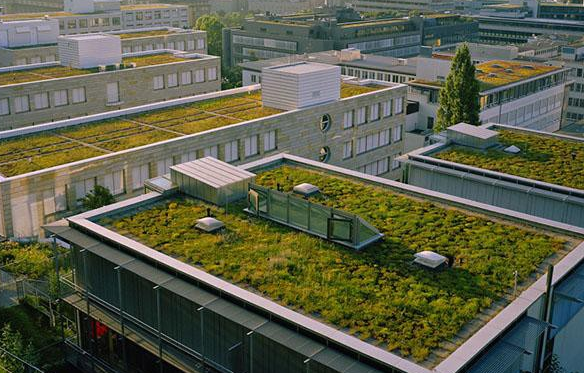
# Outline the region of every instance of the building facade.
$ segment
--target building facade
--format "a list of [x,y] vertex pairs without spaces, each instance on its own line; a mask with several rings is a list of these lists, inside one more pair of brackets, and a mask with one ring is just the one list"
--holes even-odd
[[414,0],[404,0],[400,1],[384,0],[356,0],[354,3],[355,9],[360,12],[380,12],[392,10],[397,10],[407,12],[413,10],[424,12],[438,12],[451,11],[455,10],[455,6],[456,2],[453,0],[426,0],[422,1]]
[[[142,194],[144,179],[166,174],[170,165],[209,155],[234,164],[256,160],[277,151],[286,151],[315,160],[350,168],[392,179],[400,178],[399,164],[394,160],[403,153],[406,85],[387,83],[385,89],[360,88],[358,81],[347,86],[348,92],[366,90],[356,95],[312,107],[271,115],[253,99],[247,99],[249,92],[258,94],[259,86],[247,87],[153,104],[33,127],[5,132],[1,144],[12,147],[26,134],[35,138],[46,136],[52,137],[56,131],[68,138],[82,138],[59,148],[66,152],[71,147],[86,143],[75,154],[89,154],[72,163],[46,163],[62,157],[58,152],[52,157],[36,160],[35,156],[27,159],[25,148],[13,154],[22,161],[13,160],[5,164],[5,174],[0,183],[2,194],[2,232],[5,237],[28,237],[40,235],[40,225],[69,215],[80,208],[78,201],[96,184],[108,186],[120,200]],[[89,129],[81,134],[69,135],[62,133],[90,123],[102,129]],[[186,115],[182,111],[190,105],[203,108],[207,114],[196,108],[195,114]],[[109,125],[119,126],[113,119],[123,122],[120,134]],[[204,100],[218,101],[215,110],[206,105]],[[156,109],[165,113],[161,118],[149,112]],[[24,170],[19,173],[11,164],[17,165]],[[91,140],[98,134],[104,138],[100,140]],[[256,103],[255,109],[248,109],[252,103]],[[250,116],[250,110],[261,115]],[[100,145],[104,140],[108,145]],[[110,151],[127,148],[123,151]],[[129,115],[131,122],[125,120]]]
[[[6,78],[0,86],[0,107],[1,129],[6,130],[120,109],[170,99],[217,91],[221,88],[220,61],[218,57],[180,52],[169,52],[159,53],[152,51],[124,55],[121,64],[106,66],[101,72],[96,69],[68,69],[57,63],[46,64],[42,67],[17,66],[0,69],[0,78]],[[24,78],[31,73],[42,76],[43,72],[53,72],[42,79],[38,75],[30,79]],[[14,84],[10,77],[23,77],[24,82]]]
[[362,53],[396,57],[410,57],[418,54],[422,45],[449,44],[458,42],[475,40],[478,30],[477,23],[456,15],[432,15],[408,19],[354,20],[355,15],[346,9],[336,15],[331,13],[284,17],[266,16],[244,21],[241,29],[224,29],[223,42],[223,53],[224,63],[234,65],[243,62],[284,57],[291,55],[350,48],[359,49]]

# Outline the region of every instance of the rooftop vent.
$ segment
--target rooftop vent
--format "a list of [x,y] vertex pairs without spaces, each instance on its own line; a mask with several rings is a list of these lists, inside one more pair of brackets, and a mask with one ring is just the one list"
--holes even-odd
[[205,232],[210,233],[217,231],[225,227],[225,224],[219,220],[215,218],[211,217],[203,217],[205,218],[198,219],[196,224],[195,227]]
[[498,74],[493,73],[489,73],[488,76],[489,77],[493,78],[498,76],[496,75]]
[[433,269],[435,269],[443,265],[447,264],[448,260],[447,258],[439,254],[432,251],[423,251],[415,254],[414,263]]
[[318,187],[308,183],[303,183],[293,187],[293,191],[296,193],[306,197],[313,195],[319,192],[319,188]]
[[456,144],[482,149],[488,148],[497,144],[498,136],[498,132],[483,127],[470,125],[465,123],[460,123],[447,128],[447,138]]
[[478,74],[483,73],[484,73],[484,71],[480,69],[476,69],[476,73],[480,73]]
[[502,68],[503,66],[499,64],[492,64],[491,67],[494,68]]
[[304,108],[339,100],[340,96],[341,67],[304,61],[265,68],[262,71],[262,98],[264,106],[285,110],[292,110]]
[[514,72],[513,69],[508,68],[504,70],[506,73],[513,73]]
[[525,69],[534,70],[535,68],[534,66],[530,65],[522,65],[521,68]]
[[517,154],[521,152],[521,149],[518,147],[514,145],[512,145],[504,149],[504,152],[512,154]]

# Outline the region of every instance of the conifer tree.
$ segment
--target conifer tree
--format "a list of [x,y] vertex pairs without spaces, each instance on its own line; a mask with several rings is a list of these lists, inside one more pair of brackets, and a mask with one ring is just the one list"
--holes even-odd
[[452,62],[451,70],[442,89],[440,91],[439,98],[440,106],[438,111],[437,122],[435,128],[435,132],[440,132],[451,126],[462,122],[474,125],[480,125],[480,106],[479,97],[480,87],[475,75],[475,68],[472,61],[469,49],[467,44],[462,44],[457,50]]

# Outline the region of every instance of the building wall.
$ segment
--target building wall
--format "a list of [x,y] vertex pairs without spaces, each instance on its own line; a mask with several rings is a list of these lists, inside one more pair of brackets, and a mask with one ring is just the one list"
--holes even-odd
[[[11,111],[9,115],[1,115],[0,130],[6,130],[108,111],[177,98],[217,91],[221,88],[220,65],[220,58],[211,57],[203,59],[186,60],[182,62],[129,69],[35,82],[5,86],[0,87],[0,100],[8,98]],[[180,85],[180,77],[182,72],[193,71],[203,69],[207,70],[214,67],[217,71],[217,79],[213,81],[206,81],[202,83],[195,83],[194,75],[190,85]],[[178,73],[179,83],[177,87],[154,90],[153,77],[163,75],[166,83],[166,76],[173,73]],[[120,100],[116,103],[107,103],[106,84],[118,82]],[[28,95],[30,110],[23,113],[15,113],[14,98]],[[49,107],[37,110],[34,106],[34,94],[46,92],[49,94]],[[68,90],[68,104],[63,106],[56,106],[53,97],[54,91]],[[85,88],[85,101],[80,103],[73,103],[73,88]]]
[[12,49],[6,48],[0,48],[0,67],[4,67],[40,63],[53,62],[58,60],[58,50],[57,45],[51,45],[49,46],[39,46],[27,48]]
[[578,372],[584,370],[584,365],[581,357],[584,356],[584,345],[582,342],[582,330],[584,330],[584,309],[581,309],[555,337],[553,353],[556,354],[562,367],[567,372]]
[[390,10],[400,10],[407,11],[411,10],[430,11],[435,11],[439,12],[443,11],[454,10],[455,6],[455,2],[451,0],[403,0],[399,1],[383,0],[355,0],[354,4],[357,11],[364,12],[378,12]]
[[[119,171],[123,172],[125,190],[117,199],[125,199],[142,193],[142,187],[133,188],[132,169],[147,165],[150,177],[158,176],[159,162],[167,160],[173,164],[185,162],[193,151],[197,157],[203,157],[203,149],[217,145],[219,159],[224,159],[224,144],[238,139],[240,159],[234,163],[246,163],[279,152],[287,152],[314,160],[319,160],[319,150],[326,146],[331,150],[328,163],[352,169],[362,169],[375,162],[387,160],[389,172],[379,175],[394,180],[401,178],[401,169],[391,167],[400,165],[395,162],[396,157],[403,153],[405,114],[399,114],[343,130],[343,119],[345,112],[396,98],[405,98],[406,86],[398,86],[393,89],[379,91],[301,110],[292,111],[266,118],[228,126],[143,147],[1,180],[0,187],[3,205],[2,217],[5,229],[4,235],[10,237],[27,237],[40,235],[40,225],[50,222],[77,211],[76,202],[81,196],[75,195],[75,184],[89,179],[103,186],[105,176]],[[356,156],[356,139],[388,128],[393,132],[398,130],[401,134],[401,141],[393,141],[388,145]],[[259,135],[259,155],[243,158],[243,138]],[[270,131],[276,131],[277,149],[264,153],[263,135]],[[65,210],[46,215],[46,202],[56,199],[66,200]],[[319,129],[321,116],[328,113],[332,120],[330,129],[324,133]],[[353,156],[344,159],[344,144],[353,140]]]

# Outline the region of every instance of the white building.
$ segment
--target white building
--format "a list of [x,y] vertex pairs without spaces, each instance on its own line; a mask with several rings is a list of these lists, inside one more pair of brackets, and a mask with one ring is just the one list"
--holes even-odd
[[37,45],[43,45],[56,43],[59,35],[59,25],[57,20],[51,19],[38,19],[36,20],[31,20],[0,22],[0,47],[5,48],[19,48]]

